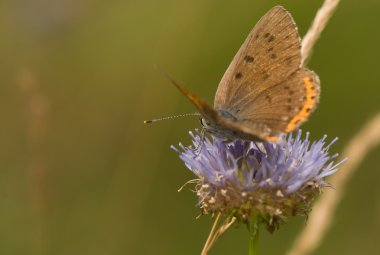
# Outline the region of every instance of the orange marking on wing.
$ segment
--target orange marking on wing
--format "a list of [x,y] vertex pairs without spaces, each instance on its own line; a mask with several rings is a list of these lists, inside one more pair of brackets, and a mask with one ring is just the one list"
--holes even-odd
[[279,141],[279,137],[273,136],[269,136],[264,139],[268,142],[278,142]]
[[293,118],[289,123],[287,127],[286,132],[289,132],[293,130],[297,127],[299,123],[307,119],[310,114],[316,103],[316,99],[318,96],[316,89],[313,84],[312,81],[309,77],[305,77],[304,79],[304,83],[306,90],[306,101],[301,110],[297,115],[293,117]]

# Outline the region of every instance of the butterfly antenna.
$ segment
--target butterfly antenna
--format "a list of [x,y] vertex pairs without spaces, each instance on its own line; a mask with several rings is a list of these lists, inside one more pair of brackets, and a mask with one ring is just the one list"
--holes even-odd
[[164,120],[168,120],[182,117],[193,116],[200,116],[200,114],[198,113],[187,113],[189,114],[184,114],[171,116],[165,117],[154,119],[148,120],[144,120],[144,124],[148,124]]

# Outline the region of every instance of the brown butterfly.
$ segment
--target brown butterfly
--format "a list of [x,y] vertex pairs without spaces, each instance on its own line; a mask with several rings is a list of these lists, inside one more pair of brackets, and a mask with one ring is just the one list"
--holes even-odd
[[299,127],[315,109],[319,100],[320,88],[318,76],[313,72],[301,66],[301,40],[295,23],[290,13],[280,6],[276,6],[264,15],[249,34],[247,38],[233,59],[221,80],[216,93],[213,107],[188,90],[172,80],[174,84],[196,107],[199,111],[201,116],[201,123],[206,132],[227,140],[243,139],[255,141],[277,141],[279,134],[289,132]]

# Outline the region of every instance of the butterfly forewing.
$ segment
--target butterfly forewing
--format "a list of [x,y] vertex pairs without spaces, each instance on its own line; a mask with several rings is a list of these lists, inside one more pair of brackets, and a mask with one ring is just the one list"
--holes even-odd
[[214,105],[216,110],[224,109],[238,117],[242,110],[255,102],[255,98],[263,91],[283,81],[299,68],[301,60],[300,50],[301,44],[296,25],[288,12],[283,8],[278,6],[271,9],[267,14],[263,16],[250,33],[231,63],[223,77],[218,87],[215,98]]

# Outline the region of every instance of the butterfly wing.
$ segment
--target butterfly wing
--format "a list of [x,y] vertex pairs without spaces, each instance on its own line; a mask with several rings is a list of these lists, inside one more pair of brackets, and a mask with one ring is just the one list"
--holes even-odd
[[[204,118],[211,122],[208,131],[219,136],[229,138],[238,138],[261,141],[277,141],[275,135],[285,132],[289,132],[299,126],[315,108],[319,97],[319,79],[313,72],[300,67],[301,59],[301,43],[295,23],[289,13],[283,7],[274,7],[259,21],[241,47],[228,68],[219,85],[215,97],[214,108],[172,80],[173,84],[194,104]],[[227,118],[223,116],[223,110],[233,115],[236,119]]]
[[215,122],[218,118],[219,117],[217,111],[215,111],[213,107],[203,100],[194,94],[192,93],[186,88],[180,85],[175,81],[168,76],[167,77],[171,82],[181,93],[185,95],[188,99],[198,110],[202,116],[207,118],[209,120]]
[[253,104],[245,109],[241,114],[241,121],[249,122],[246,125],[250,126],[250,123],[262,123],[271,129],[271,134],[273,135],[286,132],[290,132],[295,129],[306,120],[315,109],[319,101],[320,89],[319,78],[314,72],[304,68],[301,68],[282,82],[260,93],[256,98]]
[[249,111],[243,112],[240,119],[236,120],[230,119],[217,115],[217,122],[219,132],[229,139],[238,138],[257,141],[277,141],[276,135],[286,132],[291,132],[304,122],[315,109],[319,101],[320,89],[319,78],[314,72],[305,68],[301,68],[290,76],[284,81],[264,91],[256,98],[254,106]]
[[306,120],[315,109],[319,101],[320,88],[318,76],[314,72],[304,68],[301,68],[282,82],[264,91],[258,95],[253,106],[248,110],[243,110],[240,118],[236,120],[217,115],[217,119],[218,131],[221,135],[230,139],[238,138],[257,141],[270,141],[274,142],[278,139],[276,135],[286,132],[290,132],[295,129]]
[[301,62],[301,56],[300,51],[301,43],[296,26],[291,16],[283,7],[278,6],[273,8],[263,16],[250,33],[236,55],[222,78],[215,95],[214,106],[217,110],[227,110],[233,115],[238,116],[241,111],[254,102],[256,96],[272,86],[281,82],[293,73],[298,70]]
[[[263,132],[261,136],[267,136],[269,130],[270,136],[294,130],[305,120],[315,108],[319,99],[319,79],[315,73],[304,68],[300,68],[301,60],[301,41],[293,18],[284,8],[277,6],[264,15],[252,30],[229,66],[220,83],[216,94],[214,103],[215,109],[225,111],[237,118],[236,124],[245,129],[253,129],[258,133]],[[260,128],[256,130],[259,122]]]
[[233,110],[233,113],[237,113],[244,107],[252,101],[254,97],[264,90],[280,82],[298,69],[301,62],[301,52],[300,54],[301,43],[295,23],[289,13],[283,7],[277,6],[266,13],[259,21],[250,33],[245,41],[238,51],[224,75],[218,87],[215,97],[214,103],[215,109],[224,109]]
[[211,105],[204,101],[184,87],[180,85],[169,77],[171,81],[188,99],[199,111],[202,117],[206,119],[208,123],[208,127],[206,129],[208,132],[222,138],[226,138],[232,140],[238,137],[243,139],[261,141],[267,140],[268,141],[275,141],[278,139],[275,137],[270,137],[270,130],[264,125],[260,123],[251,123],[243,121],[237,122],[233,120],[227,119],[222,117],[219,112],[214,109]]

